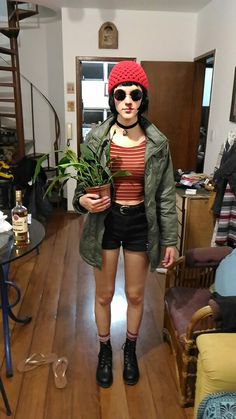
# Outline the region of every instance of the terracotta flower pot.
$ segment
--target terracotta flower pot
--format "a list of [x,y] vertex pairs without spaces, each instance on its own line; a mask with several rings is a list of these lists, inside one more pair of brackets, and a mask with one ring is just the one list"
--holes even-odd
[[102,197],[106,196],[110,197],[111,195],[111,185],[110,183],[108,184],[102,185],[91,187],[89,187],[85,189],[86,193],[94,193],[98,195],[100,196],[98,197]]

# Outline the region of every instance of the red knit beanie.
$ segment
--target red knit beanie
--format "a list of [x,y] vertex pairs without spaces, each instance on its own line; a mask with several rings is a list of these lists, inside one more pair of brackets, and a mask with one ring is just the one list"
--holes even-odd
[[144,87],[147,91],[149,86],[147,77],[143,69],[139,64],[134,61],[121,61],[115,65],[112,69],[109,76],[108,85],[108,93],[110,94],[113,88],[120,84],[124,82],[132,82],[137,83]]

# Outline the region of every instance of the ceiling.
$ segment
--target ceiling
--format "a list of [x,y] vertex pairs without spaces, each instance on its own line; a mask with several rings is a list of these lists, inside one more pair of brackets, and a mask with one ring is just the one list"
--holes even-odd
[[35,3],[52,9],[57,10],[63,7],[68,8],[85,8],[106,9],[117,10],[115,9],[128,10],[143,10],[183,12],[198,12],[209,3],[213,0],[127,0],[60,0],[34,0],[30,1],[28,0],[27,2]]

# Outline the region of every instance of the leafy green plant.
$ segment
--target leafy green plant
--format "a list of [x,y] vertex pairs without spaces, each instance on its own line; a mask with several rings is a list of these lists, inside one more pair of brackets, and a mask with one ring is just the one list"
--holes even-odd
[[[96,154],[85,144],[81,144],[80,148],[81,154],[79,158],[73,150],[67,147],[64,151],[60,160],[56,167],[57,171],[57,175],[52,179],[46,191],[46,194],[50,193],[55,186],[59,183],[62,188],[69,179],[74,179],[80,182],[84,189],[94,186],[98,186],[113,182],[113,178],[116,177],[128,176],[132,173],[122,170],[111,173],[111,167],[116,158],[110,159],[107,160],[106,165],[102,165],[101,160],[101,153],[99,147]],[[39,173],[39,168],[36,167]],[[44,161],[46,157],[42,161]]]
[[37,162],[34,173],[32,180],[32,184],[35,184],[36,181],[41,169],[42,165],[43,162],[48,159],[49,154],[45,154],[37,160]]

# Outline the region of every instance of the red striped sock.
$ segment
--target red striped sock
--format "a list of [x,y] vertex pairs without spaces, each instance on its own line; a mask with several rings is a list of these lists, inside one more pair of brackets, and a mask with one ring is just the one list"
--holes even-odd
[[99,342],[104,343],[108,342],[110,339],[110,333],[109,333],[105,335],[98,335],[99,341]]
[[126,334],[126,338],[131,341],[136,341],[138,336],[138,333],[135,334],[130,332],[127,330]]

